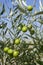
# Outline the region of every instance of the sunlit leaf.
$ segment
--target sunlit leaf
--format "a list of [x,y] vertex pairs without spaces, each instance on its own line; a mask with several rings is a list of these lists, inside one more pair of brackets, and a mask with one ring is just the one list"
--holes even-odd
[[39,8],[41,12],[43,9],[42,3],[41,0],[39,0],[39,6],[40,4]]
[[32,15],[32,16],[41,15],[42,14],[43,16],[43,11],[39,11],[41,12],[38,12]]

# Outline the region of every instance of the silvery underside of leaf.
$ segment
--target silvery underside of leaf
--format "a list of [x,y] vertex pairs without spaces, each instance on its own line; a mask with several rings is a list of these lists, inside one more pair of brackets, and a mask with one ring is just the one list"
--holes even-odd
[[41,4],[43,4],[42,1],[43,0],[39,0],[39,10],[42,11],[43,11],[43,5]]

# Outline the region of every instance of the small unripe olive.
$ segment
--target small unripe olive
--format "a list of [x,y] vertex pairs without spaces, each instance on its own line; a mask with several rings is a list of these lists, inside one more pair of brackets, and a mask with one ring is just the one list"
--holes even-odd
[[7,53],[10,54],[14,53],[13,52],[12,48],[11,50],[10,48]]
[[19,51],[15,50],[14,49],[13,56],[16,57],[19,55]]
[[4,47],[4,52],[7,52],[9,48],[8,47]]
[[20,38],[16,38],[18,39],[15,39],[14,43],[17,45],[20,44]]
[[32,24],[29,24],[28,27],[28,29],[32,29]]
[[23,32],[26,32],[27,30],[27,26],[23,26],[22,29]]
[[27,7],[28,11],[32,11],[33,7],[30,5]]
[[20,27],[19,25],[18,30],[21,30],[21,26]]
[[30,30],[30,34],[33,35],[35,32],[33,28]]

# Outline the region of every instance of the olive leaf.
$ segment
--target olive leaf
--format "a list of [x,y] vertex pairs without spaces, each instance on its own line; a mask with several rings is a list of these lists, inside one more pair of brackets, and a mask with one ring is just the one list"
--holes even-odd
[[4,46],[4,42],[0,40],[0,48],[2,49]]
[[41,12],[38,12],[32,15],[33,16],[34,16],[38,15],[43,14],[43,11],[39,11]]
[[43,65],[43,61],[39,60],[36,62],[41,65]]
[[14,20],[15,23],[21,15],[20,13]]
[[5,28],[7,24],[8,23],[2,23],[1,25],[0,23],[0,28]]
[[5,8],[4,3],[2,9],[2,10],[0,14],[1,15],[5,12]]
[[24,13],[25,11],[25,9],[24,9],[22,4],[22,0],[21,1],[19,0],[18,1],[18,7],[20,11]]

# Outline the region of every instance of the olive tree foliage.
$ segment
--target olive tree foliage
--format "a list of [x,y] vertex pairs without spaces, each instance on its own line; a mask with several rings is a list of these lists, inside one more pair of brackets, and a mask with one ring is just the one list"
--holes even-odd
[[[38,12],[35,6],[37,4],[34,4],[38,2],[35,0],[34,0],[33,9],[32,11],[28,11],[27,6],[28,6],[25,2],[27,1],[25,0],[11,0],[11,1],[13,8],[10,8],[9,11],[10,11],[8,15],[4,15],[4,14],[6,11],[4,3],[2,6],[2,11],[0,13],[0,65],[43,65],[43,9],[42,5],[41,0],[39,0],[39,10]],[[14,55],[10,55],[7,53],[5,53],[3,49],[5,48],[3,47],[8,47],[12,49],[13,50],[18,50],[19,51],[19,55],[15,58],[15,57],[12,56]],[[18,45],[14,44],[14,40],[17,38],[20,38],[20,44]],[[34,33],[33,35],[31,30],[30,32],[30,28],[29,30],[28,27],[31,23],[32,27],[33,30],[34,28]],[[23,26],[27,26],[27,30],[28,29],[26,32],[23,32],[22,29]],[[21,30],[19,28],[20,26]],[[8,6],[7,3],[6,5]],[[9,22],[9,26],[8,24]]]

